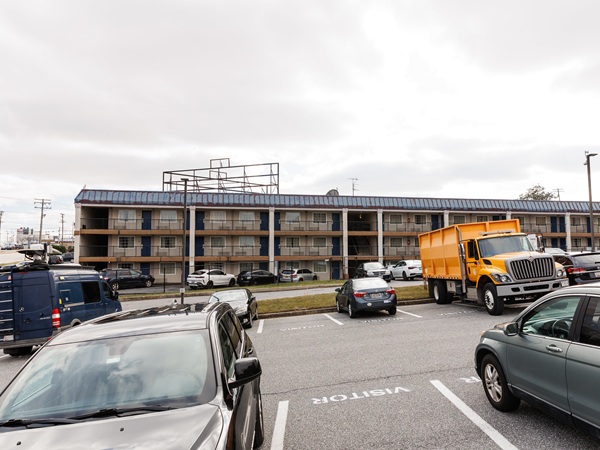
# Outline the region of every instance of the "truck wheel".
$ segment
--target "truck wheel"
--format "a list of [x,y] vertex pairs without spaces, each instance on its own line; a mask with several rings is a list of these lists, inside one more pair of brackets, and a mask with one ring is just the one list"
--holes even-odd
[[433,286],[433,297],[437,304],[444,304],[451,303],[452,297],[448,295],[447,289],[445,281],[441,280],[435,280]]
[[503,300],[498,297],[496,287],[493,283],[489,282],[484,285],[482,292],[482,296],[487,312],[491,315],[501,315],[504,308],[504,304]]

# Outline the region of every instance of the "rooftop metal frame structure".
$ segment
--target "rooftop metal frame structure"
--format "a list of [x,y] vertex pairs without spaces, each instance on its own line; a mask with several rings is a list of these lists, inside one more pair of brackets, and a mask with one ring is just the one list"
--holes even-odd
[[229,158],[222,158],[218,159],[210,159],[210,168],[191,169],[168,171],[163,171],[162,191],[182,191],[187,188],[188,192],[244,193],[279,194],[279,163],[268,163],[232,166]]

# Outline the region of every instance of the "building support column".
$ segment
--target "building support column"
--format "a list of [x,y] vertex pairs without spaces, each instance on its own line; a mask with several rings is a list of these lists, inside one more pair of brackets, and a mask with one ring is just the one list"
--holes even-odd
[[378,256],[378,261],[383,264],[384,259],[383,244],[383,212],[380,208],[377,211],[377,217],[378,237],[377,235],[378,243],[378,248],[377,252]]
[[348,256],[348,209],[343,207],[342,212],[342,230],[343,234],[342,238],[342,242],[343,268],[342,266],[343,279],[349,279],[349,270],[348,263],[349,265]]
[[565,218],[566,244],[566,251],[569,252],[572,250],[571,235],[571,229],[570,212],[566,212],[565,214]]
[[268,231],[269,229],[268,244],[269,266],[269,271],[273,273],[277,276],[278,274],[278,267],[276,267],[275,254],[275,207],[269,207],[269,218]]

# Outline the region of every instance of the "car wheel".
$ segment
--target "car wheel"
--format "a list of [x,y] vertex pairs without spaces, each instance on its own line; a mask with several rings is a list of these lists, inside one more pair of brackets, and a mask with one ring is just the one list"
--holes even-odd
[[402,276],[404,281],[408,281],[409,277],[407,276],[406,272],[403,272]]
[[213,288],[214,284],[212,280],[209,280],[206,285],[207,288],[209,289]]
[[513,411],[520,405],[520,399],[514,396],[510,391],[507,384],[506,379],[501,366],[497,359],[493,355],[489,354],[482,359],[481,374],[482,382],[485,393],[489,401],[493,407],[500,411],[506,412]]
[[504,304],[503,300],[498,297],[496,287],[493,283],[489,282],[484,285],[482,292],[482,298],[486,308],[487,312],[491,315],[501,315],[504,308]]
[[263,415],[262,398],[261,393],[259,388],[258,394],[258,398],[257,413],[254,435],[253,448],[258,448],[263,444],[264,440],[264,422]]
[[254,320],[258,320],[259,319],[258,312],[258,308],[257,308],[254,315]]
[[341,313],[342,312],[341,307],[337,298],[336,299],[336,309],[338,313]]
[[357,317],[357,313],[356,312],[352,306],[351,301],[349,301],[348,304],[348,311],[350,318],[355,318]]
[[7,348],[3,350],[4,353],[8,355],[16,357],[29,355],[31,352],[33,347],[31,346],[27,346],[25,347],[11,348]]
[[235,286],[235,280],[233,277],[231,280],[230,278],[229,285],[230,287]]
[[313,277],[313,281],[316,281],[318,279],[316,275],[314,276]]
[[193,290],[197,289],[197,286],[194,286],[190,285],[190,288]]
[[248,328],[252,328],[253,324],[252,312],[248,312],[248,319],[245,327]]
[[148,280],[145,281],[145,286],[147,287],[151,287],[153,283],[152,282],[152,281],[148,279]]
[[298,282],[302,282],[305,280],[303,278],[299,278],[298,281]]
[[396,315],[397,311],[397,308],[396,307],[392,307],[388,310],[390,316],[391,315]]
[[117,282],[113,282],[112,284],[111,282],[111,287],[114,291],[118,291],[119,287],[119,284]]

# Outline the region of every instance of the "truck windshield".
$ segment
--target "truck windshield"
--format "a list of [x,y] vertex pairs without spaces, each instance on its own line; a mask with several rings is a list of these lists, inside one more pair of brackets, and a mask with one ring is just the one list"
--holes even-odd
[[479,247],[481,258],[489,257],[503,253],[522,252],[529,252],[534,251],[529,240],[526,236],[503,236],[499,237],[496,237],[479,240]]

